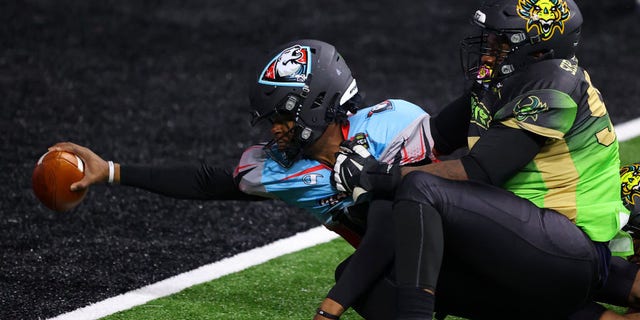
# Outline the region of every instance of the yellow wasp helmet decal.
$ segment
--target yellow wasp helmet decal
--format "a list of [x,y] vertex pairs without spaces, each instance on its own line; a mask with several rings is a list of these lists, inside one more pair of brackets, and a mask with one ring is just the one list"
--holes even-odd
[[569,18],[571,13],[565,0],[519,0],[516,9],[518,15],[527,21],[526,28],[527,32],[530,32],[533,28],[537,28],[538,33],[543,41],[550,40],[556,31],[564,34],[564,24]]
[[637,163],[625,166],[620,169],[621,181],[621,196],[624,203],[629,209],[639,204],[640,204],[640,163]]

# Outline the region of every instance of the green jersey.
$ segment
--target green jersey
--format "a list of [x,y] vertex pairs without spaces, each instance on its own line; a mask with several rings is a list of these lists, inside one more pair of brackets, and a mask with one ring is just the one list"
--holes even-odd
[[508,180],[503,187],[521,197],[528,199],[541,208],[551,208],[566,216],[584,231],[592,240],[605,242],[613,238],[628,218],[628,213],[621,201],[620,194],[618,142],[613,127],[599,91],[592,85],[588,73],[578,66],[576,61],[562,60],[546,60],[535,64],[532,68],[506,79],[499,91],[487,96],[472,95],[472,119],[469,134],[469,147],[475,142],[489,126],[497,124],[528,131],[548,138],[546,143],[534,159]]

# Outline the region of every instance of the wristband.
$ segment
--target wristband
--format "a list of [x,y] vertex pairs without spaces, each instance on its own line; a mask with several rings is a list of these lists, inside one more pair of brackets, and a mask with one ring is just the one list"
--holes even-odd
[[340,316],[335,315],[327,312],[319,308],[318,308],[316,312],[319,315],[332,320],[339,320]]
[[114,182],[115,171],[115,167],[113,161],[108,161],[109,170],[108,183],[111,184]]

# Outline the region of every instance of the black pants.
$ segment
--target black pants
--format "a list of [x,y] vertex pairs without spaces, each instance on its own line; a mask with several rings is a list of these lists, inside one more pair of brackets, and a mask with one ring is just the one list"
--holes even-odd
[[[621,306],[627,306],[627,298],[631,290],[631,286],[640,266],[629,262],[619,257],[613,257],[611,261],[610,272],[606,285],[596,292],[593,300],[578,308],[568,319],[595,320],[599,319],[602,311],[600,305],[595,305],[596,301]],[[511,307],[507,304],[513,303],[511,297],[506,297],[505,300],[496,301],[485,299],[482,296],[471,302],[471,306],[468,306],[470,298],[467,290],[470,290],[475,280],[471,279],[467,288],[461,293],[458,301],[447,301],[445,297],[436,296],[436,316],[454,315],[465,316],[471,319],[517,319],[514,315],[506,314]],[[393,268],[388,268],[383,276],[377,280],[375,284],[353,304],[353,308],[366,320],[379,320],[394,319],[395,314],[396,288]],[[342,278],[342,273],[350,261],[350,256],[336,268],[336,279]],[[458,280],[462,282],[472,277],[473,273],[466,273],[468,278],[464,276]],[[457,299],[453,296],[449,296],[448,300]],[[488,295],[493,297],[496,293]]]
[[[509,192],[480,183],[451,181],[422,173],[413,173],[406,177],[396,195],[395,209],[401,203],[410,203],[413,207],[438,212],[441,221],[443,254],[441,267],[437,276],[436,311],[476,319],[564,319],[590,301],[602,283],[606,270],[606,262],[599,258],[599,252],[593,242],[565,217],[552,210],[543,210]],[[392,266],[388,266],[385,273],[353,307],[367,319],[393,319],[393,313],[395,280]],[[423,264],[428,256],[419,250],[424,246],[397,247],[396,256],[420,257]],[[411,212],[398,212],[394,209],[394,219],[405,216],[411,221],[403,223],[425,224],[430,222],[416,220]],[[411,234],[396,234],[401,237],[414,238]]]

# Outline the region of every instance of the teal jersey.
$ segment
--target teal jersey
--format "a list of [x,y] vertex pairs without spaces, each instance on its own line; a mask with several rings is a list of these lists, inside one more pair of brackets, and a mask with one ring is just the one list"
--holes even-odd
[[[326,225],[331,225],[333,221],[333,214],[355,204],[350,196],[339,191],[331,184],[332,168],[312,159],[300,159],[288,168],[284,168],[266,155],[263,144],[247,148],[234,172],[235,178],[239,177],[239,188],[246,193],[281,200],[288,204],[301,208],[314,216],[317,220]],[[361,109],[348,118],[348,123],[342,129],[345,140],[355,140],[366,147],[373,156],[380,161],[402,165],[434,160],[431,150],[433,143],[429,128],[429,114],[415,104],[402,100],[386,100],[376,105]]]

